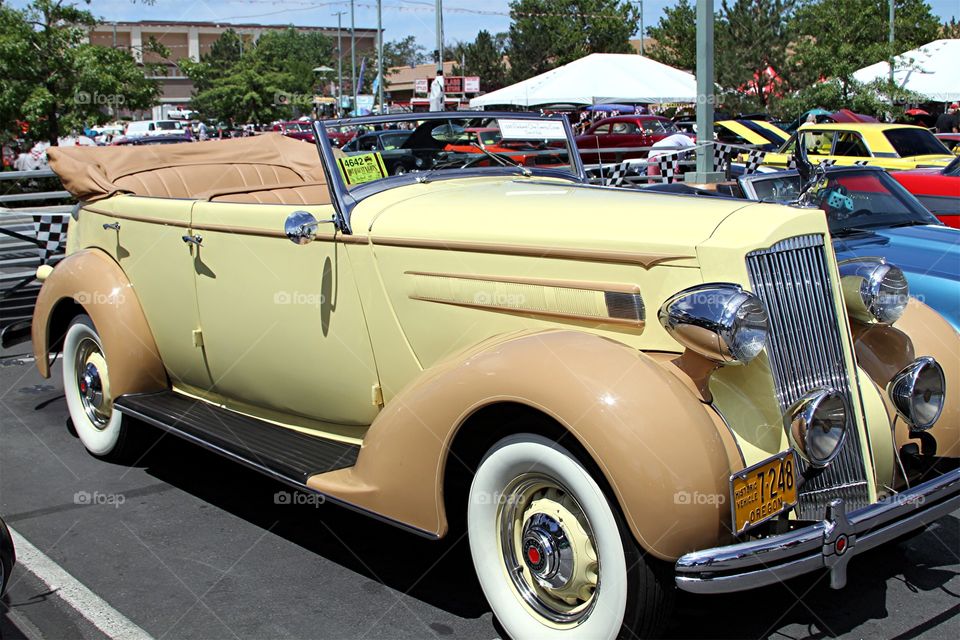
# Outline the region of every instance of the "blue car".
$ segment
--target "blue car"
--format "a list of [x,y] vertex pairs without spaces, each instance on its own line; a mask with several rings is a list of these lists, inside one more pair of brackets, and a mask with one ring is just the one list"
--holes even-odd
[[[960,331],[960,230],[945,226],[912,195],[882,169],[874,167],[829,167],[821,183],[812,188],[811,201],[826,212],[838,261],[866,257],[884,258],[901,269],[906,275],[911,295],[932,307]],[[794,203],[800,195],[800,179],[796,170],[741,176],[738,180],[744,196],[754,200]]]

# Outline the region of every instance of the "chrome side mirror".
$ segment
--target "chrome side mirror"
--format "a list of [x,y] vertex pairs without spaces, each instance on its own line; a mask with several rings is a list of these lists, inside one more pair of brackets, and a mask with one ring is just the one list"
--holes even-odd
[[300,210],[294,212],[288,216],[284,224],[284,232],[288,239],[298,245],[305,245],[311,242],[315,239],[316,231],[319,224],[326,223],[335,223],[334,218],[318,221],[311,213]]

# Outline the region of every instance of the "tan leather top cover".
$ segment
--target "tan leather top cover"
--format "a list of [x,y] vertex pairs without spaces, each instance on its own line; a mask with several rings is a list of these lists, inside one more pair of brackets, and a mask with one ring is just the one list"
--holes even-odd
[[[217,182],[215,178],[226,173],[262,177],[262,184],[287,183],[298,176],[306,183],[326,182],[315,145],[274,133],[262,135],[229,140],[119,147],[51,147],[47,152],[50,166],[62,180],[65,189],[82,201],[96,201],[118,193],[137,193],[137,185],[152,172],[163,173],[159,170],[193,167],[187,174],[210,174],[210,180],[190,180],[169,196],[192,198],[202,191],[209,191]],[[245,179],[237,186],[254,186],[250,180]],[[167,195],[143,193],[138,195]],[[135,181],[132,176],[142,178]]]

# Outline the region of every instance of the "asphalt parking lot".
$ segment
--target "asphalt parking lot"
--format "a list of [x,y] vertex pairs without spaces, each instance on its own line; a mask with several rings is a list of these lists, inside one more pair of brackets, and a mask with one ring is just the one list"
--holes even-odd
[[[39,556],[80,584],[75,589],[18,566],[0,608],[0,638],[101,638],[108,636],[171,638],[495,638],[500,636],[474,575],[465,539],[434,543],[331,505],[304,502],[286,487],[170,436],[161,438],[148,457],[133,468],[109,464],[89,456],[69,430],[57,364],[51,381],[40,378],[28,357],[29,344],[0,353],[0,515],[40,554],[26,559],[35,567]],[[847,588],[831,592],[823,575],[731,596],[680,596],[674,620],[666,635],[672,638],[956,638],[960,633],[960,511],[908,541],[868,553],[852,561]],[[91,597],[107,606],[88,605]]]

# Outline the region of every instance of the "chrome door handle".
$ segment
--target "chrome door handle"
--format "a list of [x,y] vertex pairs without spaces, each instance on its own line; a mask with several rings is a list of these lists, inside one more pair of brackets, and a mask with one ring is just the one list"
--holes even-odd
[[104,223],[102,226],[104,230],[110,230],[119,231],[120,229],[120,225],[117,221],[112,223]]
[[199,233],[194,235],[186,235],[182,236],[182,240],[186,243],[195,245],[199,247],[202,243],[203,238]]

